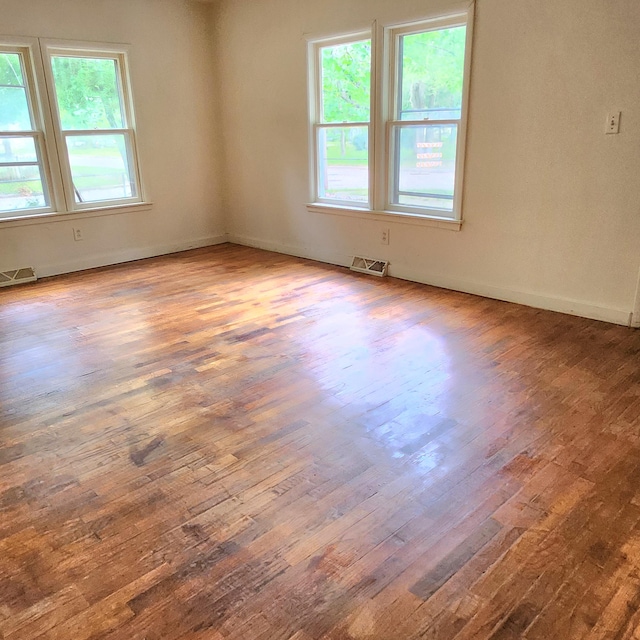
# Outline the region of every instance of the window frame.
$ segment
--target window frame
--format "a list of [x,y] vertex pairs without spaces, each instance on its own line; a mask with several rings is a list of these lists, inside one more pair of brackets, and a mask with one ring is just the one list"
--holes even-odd
[[[309,83],[310,146],[313,160],[310,165],[312,201],[319,203],[347,208],[352,208],[367,211],[374,200],[374,186],[371,177],[371,170],[374,160],[374,143],[373,139],[375,116],[374,71],[375,67],[374,42],[374,35],[371,29],[346,34],[315,40],[309,43],[309,78],[313,78],[313,85]],[[323,112],[322,69],[321,52],[323,48],[345,44],[361,42],[371,40],[371,62],[370,79],[369,121],[330,123],[323,122]],[[366,203],[360,204],[356,201],[352,201],[323,198],[319,195],[320,173],[319,143],[320,131],[324,129],[347,127],[367,126],[368,154],[368,198]]]
[[19,38],[2,36],[0,40],[0,53],[17,53],[21,58],[25,84],[25,91],[33,130],[7,131],[0,132],[0,137],[7,138],[33,137],[36,152],[37,162],[40,171],[45,199],[45,206],[0,212],[0,222],[4,220],[54,213],[61,194],[61,184],[55,173],[57,158],[55,146],[50,144],[50,137],[48,133],[52,127],[50,115],[43,107],[42,88],[46,87],[42,66],[40,64],[40,51],[38,38]]
[[[23,56],[30,106],[35,129],[40,141],[39,167],[49,196],[48,206],[0,212],[0,222],[20,221],[47,216],[107,212],[145,208],[151,204],[147,199],[140,165],[129,59],[130,46],[122,44],[86,42],[29,37],[21,38],[0,35],[0,52],[20,51]],[[118,86],[124,126],[119,129],[96,129],[64,130],[61,123],[53,75],[52,60],[56,55],[111,59],[115,61]],[[130,140],[126,145],[129,170],[135,183],[136,193],[130,197],[76,202],[70,163],[66,142],[68,135],[113,135],[122,134]],[[15,138],[24,132],[3,134]]]
[[[107,205],[116,206],[143,202],[143,196],[135,131],[135,118],[133,106],[128,61],[129,46],[121,45],[109,45],[93,43],[70,43],[61,41],[41,39],[45,77],[48,91],[49,104],[54,124],[54,134],[59,151],[60,167],[62,174],[66,207],[68,211],[80,211]],[[124,127],[116,129],[88,129],[66,130],[62,126],[53,74],[52,60],[55,56],[114,60],[116,64],[118,88],[121,94],[120,99]],[[126,198],[117,198],[85,202],[76,202],[74,195],[75,190],[66,141],[68,137],[84,135],[119,135],[129,138],[130,143],[127,147],[127,153],[130,170],[135,182],[136,194]]]
[[[462,208],[469,97],[471,78],[471,67],[474,8],[473,4],[449,13],[398,24],[382,25],[375,22],[369,30],[357,30],[334,37],[314,38],[308,41],[309,140],[310,192],[311,201],[306,205],[309,211],[378,219],[392,217],[401,222],[423,224],[445,228],[460,229],[462,222]],[[466,29],[461,115],[455,122],[457,126],[456,154],[453,211],[403,205],[393,203],[394,167],[392,132],[397,126],[395,107],[398,99],[399,67],[399,41],[405,35],[448,28],[465,25]],[[372,58],[371,81],[371,117],[369,135],[369,204],[362,206],[318,197],[318,173],[319,161],[316,128],[319,123],[321,93],[320,50],[324,46],[360,41],[371,37]],[[445,120],[429,120],[430,124],[444,124]]]

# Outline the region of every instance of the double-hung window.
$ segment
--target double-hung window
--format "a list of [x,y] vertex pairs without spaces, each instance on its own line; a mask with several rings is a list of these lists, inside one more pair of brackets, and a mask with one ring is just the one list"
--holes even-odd
[[133,117],[125,72],[126,62],[124,52],[80,51],[69,48],[47,47],[45,69],[56,97],[53,106],[55,128],[58,145],[61,149],[63,180],[66,201],[75,209],[85,208],[107,200],[112,204],[138,199],[138,183],[135,156]]
[[317,120],[314,127],[314,139],[317,161],[317,201],[348,205],[367,206],[371,200],[369,168],[370,163],[371,111],[371,71],[372,57],[370,36],[355,41],[352,36],[342,41],[338,39],[317,47],[317,74],[318,90],[315,95]]
[[135,126],[125,49],[113,46],[60,44],[36,39],[10,42],[0,39],[0,220],[59,212],[70,212],[140,203],[143,199],[135,135]]
[[46,168],[45,139],[43,119],[35,89],[35,78],[30,46],[4,46],[0,45],[0,215],[20,211],[52,211],[51,177]]
[[401,26],[375,27],[372,31],[310,42],[310,95],[312,208],[351,211],[365,211],[460,221],[470,59],[470,11]]

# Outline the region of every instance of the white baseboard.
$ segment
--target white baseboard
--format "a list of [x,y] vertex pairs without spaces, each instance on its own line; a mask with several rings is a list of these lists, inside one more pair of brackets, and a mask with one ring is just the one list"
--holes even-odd
[[630,321],[630,311],[626,310],[603,307],[575,300],[542,295],[536,293],[505,288],[477,282],[462,280],[439,274],[430,275],[426,277],[410,268],[397,265],[395,269],[389,271],[391,276],[462,292],[547,310],[628,326]]
[[[425,274],[410,266],[390,262],[389,275],[398,278],[443,288],[552,311],[628,326],[640,326],[640,318],[632,317],[630,310],[602,307],[581,301],[542,295],[535,293],[510,289],[472,281],[462,280],[439,274]],[[229,234],[228,238],[229,242],[343,266],[350,266],[352,257],[303,247],[287,245],[238,234]]]
[[122,250],[89,255],[62,262],[55,262],[37,266],[36,270],[38,277],[45,277],[127,262],[179,252],[192,249],[221,244],[229,241],[226,233],[214,236],[209,236],[172,244],[130,248]]
[[319,251],[314,248],[304,248],[293,245],[288,245],[264,240],[249,236],[234,234],[232,233],[228,235],[228,241],[232,243],[266,250],[302,258],[306,258],[325,263],[342,266],[349,266],[351,263],[351,257],[341,254],[324,251]]

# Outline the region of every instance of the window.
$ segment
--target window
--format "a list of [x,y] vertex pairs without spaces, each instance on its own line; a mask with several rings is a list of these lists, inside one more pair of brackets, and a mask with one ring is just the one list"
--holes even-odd
[[7,212],[31,210],[50,210],[51,204],[50,181],[45,171],[43,125],[34,90],[34,80],[29,49],[25,47],[6,48],[1,47],[0,55],[0,215]]
[[128,205],[143,201],[136,147],[134,122],[125,50],[109,46],[59,45],[44,41],[31,40],[17,43],[0,42],[0,219]]
[[358,41],[336,42],[318,47],[319,61],[318,122],[315,128],[318,164],[318,199],[346,205],[353,204],[366,205],[370,202],[369,183],[369,151],[371,100],[371,38]]
[[457,221],[461,220],[461,199],[470,43],[470,11],[453,16],[318,41],[310,42],[310,101],[313,201],[312,208],[338,208],[351,211],[385,212]]

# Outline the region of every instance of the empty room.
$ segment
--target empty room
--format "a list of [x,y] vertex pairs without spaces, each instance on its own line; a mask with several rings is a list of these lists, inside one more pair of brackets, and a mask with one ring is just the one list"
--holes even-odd
[[640,18],[636,0],[0,0],[0,640],[631,640],[640,638]]

